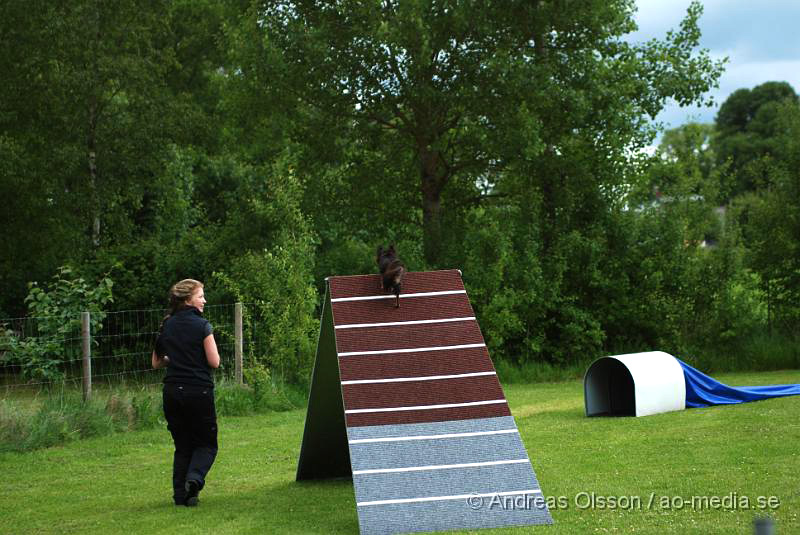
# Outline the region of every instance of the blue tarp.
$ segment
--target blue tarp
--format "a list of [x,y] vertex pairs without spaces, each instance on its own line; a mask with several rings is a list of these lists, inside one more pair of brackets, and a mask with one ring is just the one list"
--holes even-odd
[[704,374],[680,360],[676,359],[683,367],[686,387],[686,408],[703,407],[724,404],[734,404],[765,399],[795,395],[800,395],[800,384],[765,386],[733,387],[724,384]]

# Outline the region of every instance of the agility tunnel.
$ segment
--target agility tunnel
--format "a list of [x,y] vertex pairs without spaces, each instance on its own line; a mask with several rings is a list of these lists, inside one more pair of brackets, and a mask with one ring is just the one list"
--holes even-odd
[[800,384],[765,386],[752,386],[734,387],[726,385],[706,375],[671,355],[660,351],[654,351],[603,357],[593,362],[588,369],[584,378],[585,411],[587,416],[642,416],[690,408],[740,403],[794,395],[800,395]]
[[379,275],[328,277],[308,407],[297,472],[297,480],[352,476],[360,533],[370,535],[552,523],[541,489],[498,379],[458,270],[408,273],[404,276],[399,308],[395,308],[395,297],[382,291]]

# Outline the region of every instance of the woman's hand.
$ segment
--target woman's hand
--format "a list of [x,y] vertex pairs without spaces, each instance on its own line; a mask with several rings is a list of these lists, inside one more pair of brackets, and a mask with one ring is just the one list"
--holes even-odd
[[151,357],[152,368],[157,369],[166,367],[169,363],[169,359],[166,355],[162,357],[158,356],[154,350]]

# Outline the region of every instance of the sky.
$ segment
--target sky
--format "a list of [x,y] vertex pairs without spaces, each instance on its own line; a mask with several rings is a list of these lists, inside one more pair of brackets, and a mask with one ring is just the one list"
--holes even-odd
[[[741,88],[752,88],[766,81],[786,81],[800,94],[800,0],[703,0],[704,11],[699,21],[701,31],[700,48],[708,49],[712,59],[729,58],[719,82],[719,88],[711,91],[716,105],[711,108],[694,106],[683,108],[674,103],[669,103],[656,119],[667,128],[673,128],[689,122],[713,122],[720,104],[734,91]],[[656,38],[663,39],[669,29],[678,30],[691,0],[636,0],[638,11],[635,18],[640,30],[628,36],[629,41],[638,42]]]

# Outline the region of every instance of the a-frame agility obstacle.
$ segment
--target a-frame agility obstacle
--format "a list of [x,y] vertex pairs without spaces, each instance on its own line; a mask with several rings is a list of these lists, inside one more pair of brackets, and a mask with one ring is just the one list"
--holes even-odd
[[328,278],[306,420],[297,473],[297,480],[352,476],[361,534],[368,535],[553,523],[501,387],[458,270],[428,272],[410,272],[404,276],[400,307],[396,309],[394,296],[382,292],[378,274]]

